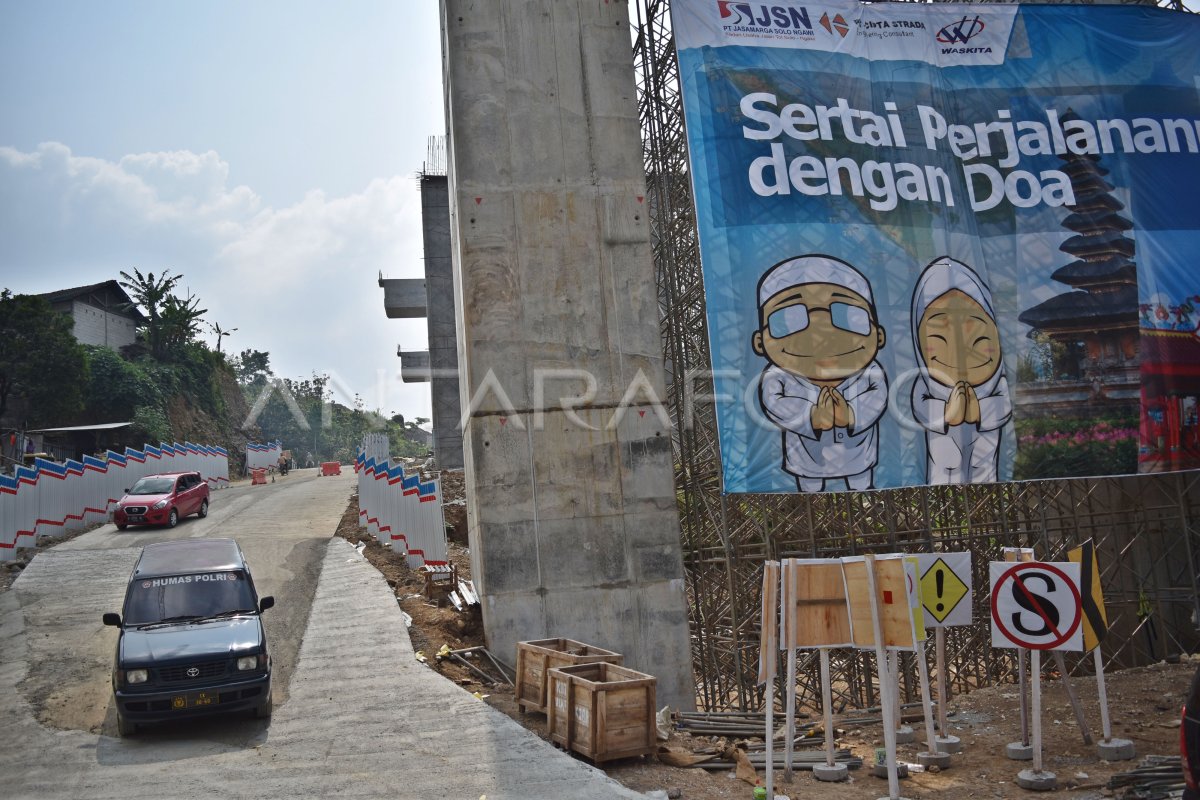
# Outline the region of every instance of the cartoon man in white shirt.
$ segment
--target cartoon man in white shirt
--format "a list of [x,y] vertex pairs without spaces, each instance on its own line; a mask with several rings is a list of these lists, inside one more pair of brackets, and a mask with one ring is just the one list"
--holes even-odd
[[809,255],[785,260],[764,273],[758,285],[759,329],[752,336],[753,351],[770,362],[761,376],[759,398],[764,414],[782,430],[783,470],[794,476],[801,492],[817,492],[835,489],[863,490],[873,488],[873,472],[878,459],[877,424],[887,406],[887,379],[875,356],[885,343],[885,330],[878,324],[870,283],[858,270],[841,260],[823,255]]

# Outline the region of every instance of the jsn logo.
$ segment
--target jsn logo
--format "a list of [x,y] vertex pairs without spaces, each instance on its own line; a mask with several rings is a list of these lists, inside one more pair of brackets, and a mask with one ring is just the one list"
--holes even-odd
[[978,15],[973,19],[965,16],[960,20],[948,25],[939,30],[936,36],[937,42],[945,44],[965,44],[984,30],[985,26]]
[[729,0],[717,0],[721,21],[728,26],[755,26],[765,28],[804,30],[813,30],[807,9],[736,2]]

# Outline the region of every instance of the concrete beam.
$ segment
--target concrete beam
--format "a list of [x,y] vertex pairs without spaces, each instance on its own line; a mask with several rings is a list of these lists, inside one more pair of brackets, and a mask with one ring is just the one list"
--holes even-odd
[[430,353],[426,351],[404,351],[398,348],[397,355],[401,360],[401,377],[403,382],[407,383],[430,382],[431,378],[430,365]]
[[427,316],[427,295],[424,279],[385,279],[380,276],[378,283],[384,290],[384,306],[388,318],[422,318]]

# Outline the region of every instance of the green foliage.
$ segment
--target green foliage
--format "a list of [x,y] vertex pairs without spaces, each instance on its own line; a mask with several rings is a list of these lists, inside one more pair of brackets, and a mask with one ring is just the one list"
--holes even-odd
[[162,372],[153,361],[149,364],[129,362],[109,347],[95,346],[86,348],[90,367],[90,377],[86,386],[87,410],[95,422],[132,421],[136,407],[142,406],[162,410],[165,406],[165,396],[173,393],[178,388],[163,378]]
[[21,399],[28,410],[27,422],[32,425],[52,425],[69,423],[83,408],[83,386],[87,383],[88,367],[85,352],[73,336],[71,319],[55,311],[44,298],[26,295],[14,295],[6,289],[0,294],[0,417],[5,416],[11,400]]
[[[285,449],[291,449],[296,460],[302,463],[310,451],[317,461],[335,460],[349,461],[354,458],[365,434],[369,432],[386,432],[389,436],[391,452],[393,456],[425,457],[428,447],[411,440],[408,436],[417,423],[402,423],[403,417],[396,415],[390,420],[374,412],[366,410],[361,398],[356,396],[353,408],[331,401],[327,376],[314,373],[310,378],[301,380],[284,379],[268,382],[259,371],[260,383],[243,384],[243,390],[248,404],[253,408],[259,402],[262,406],[255,421],[267,441],[281,441]],[[287,401],[288,396],[294,400],[299,419]],[[266,354],[261,352],[262,364],[266,364]],[[241,364],[246,364],[244,351]],[[419,417],[417,422],[428,421]]]
[[133,441],[152,442],[175,441],[168,419],[161,409],[151,406],[139,406],[134,411],[132,417],[133,424],[130,429],[130,435]]
[[230,362],[239,383],[243,385],[252,384],[260,387],[266,383],[272,375],[269,363],[269,356],[267,352],[253,350],[248,348],[244,350]]

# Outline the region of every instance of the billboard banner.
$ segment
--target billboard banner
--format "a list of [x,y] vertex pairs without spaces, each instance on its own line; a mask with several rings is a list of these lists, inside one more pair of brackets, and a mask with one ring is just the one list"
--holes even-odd
[[1200,466],[1200,339],[1197,334],[1200,274],[1191,260],[1200,242],[1200,17],[1143,6],[672,1],[704,279],[724,484],[726,492],[812,492],[1158,471]]

